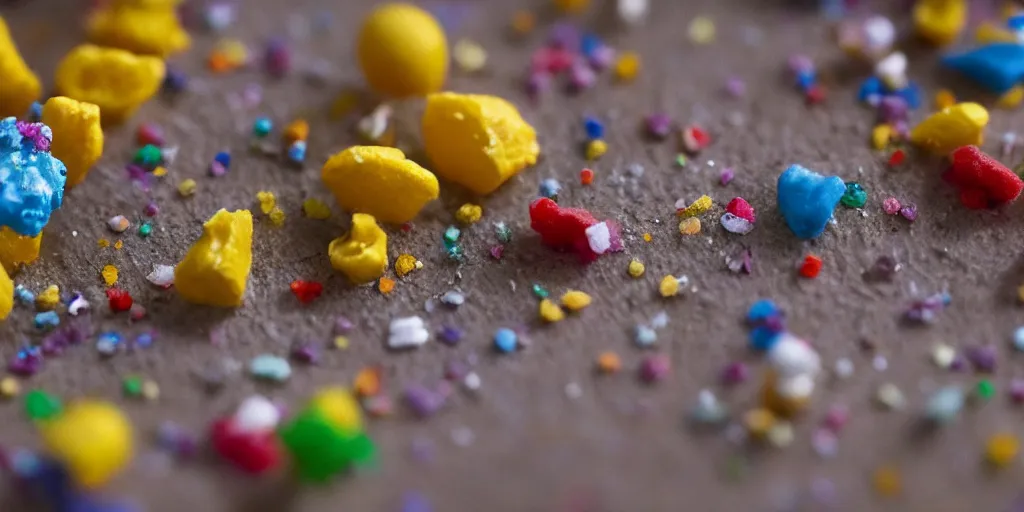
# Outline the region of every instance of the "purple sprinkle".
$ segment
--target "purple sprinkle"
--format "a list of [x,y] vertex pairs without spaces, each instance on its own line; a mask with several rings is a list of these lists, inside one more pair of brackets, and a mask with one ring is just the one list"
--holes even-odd
[[11,359],[8,365],[8,371],[17,375],[26,376],[31,376],[38,372],[43,367],[43,355],[40,349],[36,348],[27,347],[18,351],[16,355]]
[[745,363],[737,361],[728,364],[723,370],[721,374],[721,381],[723,385],[732,386],[746,381],[749,377],[750,372],[748,367]]
[[154,217],[158,215],[160,210],[158,204],[154,202],[149,202],[144,208],[143,213],[148,217]]
[[584,62],[577,61],[573,64],[570,70],[570,75],[569,88],[570,92],[580,92],[593,86],[596,81],[596,75],[589,65]]
[[435,391],[421,385],[410,386],[405,389],[404,396],[407,404],[418,417],[423,418],[429,417],[438,411],[445,403],[449,394],[450,388],[446,383],[441,383]]
[[966,371],[968,364],[966,359],[960,355],[956,355],[949,365],[949,370],[953,372],[959,372]]
[[722,186],[726,186],[734,180],[735,176],[734,168],[728,167],[723,168],[720,174],[720,183]]
[[491,247],[489,251],[491,256],[498,261],[502,258],[504,250],[504,245],[496,245]]
[[445,344],[451,346],[457,345],[463,339],[463,331],[455,326],[447,325],[443,325],[438,334],[438,339]]
[[661,113],[657,113],[649,115],[645,119],[645,125],[647,134],[652,137],[661,140],[666,138],[670,134],[672,126],[672,120],[667,114]]
[[965,355],[974,368],[977,373],[991,373],[995,370],[997,359],[996,351],[994,347],[990,345],[983,345],[981,346],[975,346],[968,348]]
[[787,62],[788,69],[795,74],[808,71],[814,71],[814,66],[813,61],[808,57],[804,55],[791,55]]
[[887,123],[892,123],[898,121],[905,121],[908,115],[909,109],[908,105],[905,99],[900,96],[893,95],[889,95],[882,98],[878,106],[879,121]]
[[639,376],[641,380],[647,383],[653,383],[661,381],[668,376],[671,371],[671,363],[668,357],[662,354],[656,354],[645,357],[641,364],[639,371]]
[[354,328],[354,324],[347,318],[343,316],[340,316],[335,319],[334,328],[334,334],[339,335],[345,334],[349,332]]
[[908,203],[901,208],[899,213],[903,217],[910,222],[914,222],[918,218],[918,213],[916,205],[912,203]]
[[402,501],[401,512],[434,512],[427,498],[420,493],[414,491],[410,491],[405,493]]
[[728,95],[734,98],[740,98],[744,96],[746,91],[746,86],[745,82],[738,78],[730,78],[725,85],[725,90]]
[[293,347],[291,354],[292,358],[300,362],[308,364],[315,364],[319,359],[319,352],[312,343],[304,343]]
[[1013,379],[1011,382],[1009,391],[1011,400],[1017,405],[1024,404],[1024,379]]
[[603,71],[609,67],[614,61],[616,53],[611,47],[605,46],[601,46],[592,52],[588,57],[588,62],[593,69],[598,72]]
[[900,203],[897,199],[893,197],[889,197],[884,200],[882,206],[885,213],[889,215],[894,215],[898,213],[901,207]]

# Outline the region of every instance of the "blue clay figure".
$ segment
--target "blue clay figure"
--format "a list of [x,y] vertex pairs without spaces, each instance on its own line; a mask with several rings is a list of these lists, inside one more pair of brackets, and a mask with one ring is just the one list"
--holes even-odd
[[779,176],[777,188],[777,198],[779,210],[788,226],[800,239],[815,239],[823,232],[846,188],[842,179],[838,177],[824,177],[795,163]]
[[944,65],[965,75],[992,92],[998,94],[1004,94],[1018,84],[1024,82],[1024,44],[1003,42],[990,44],[967,52],[944,57],[942,61]]
[[7,226],[19,235],[34,237],[38,235],[49,220],[51,213],[61,206],[67,171],[65,165],[49,153],[52,136],[50,128],[41,123],[27,123],[12,117],[0,120],[0,226]]

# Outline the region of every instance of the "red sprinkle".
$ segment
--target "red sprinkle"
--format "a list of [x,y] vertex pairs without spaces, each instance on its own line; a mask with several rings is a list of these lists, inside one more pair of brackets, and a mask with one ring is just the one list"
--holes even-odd
[[301,303],[307,304],[315,300],[322,294],[323,288],[322,284],[315,281],[311,281],[295,280],[289,285],[292,292]]
[[975,146],[964,146],[954,151],[950,156],[952,163],[944,178],[959,190],[961,203],[966,207],[972,209],[994,208],[1014,201],[1024,189],[1024,181],[1001,163],[983,152]]
[[892,153],[888,161],[888,166],[893,167],[898,166],[904,162],[906,158],[905,152],[901,149],[898,149]]
[[120,312],[129,311],[133,304],[133,298],[127,291],[116,288],[109,288],[106,292],[110,309],[114,312]]
[[138,146],[143,146],[150,144],[160,147],[164,146],[165,140],[162,128],[160,126],[153,123],[144,123],[138,126],[136,137]]
[[810,87],[805,94],[805,98],[806,104],[811,106],[820,104],[824,102],[826,98],[825,89],[819,85],[815,85]]
[[280,465],[282,458],[282,451],[279,445],[274,430],[263,432],[236,432],[231,418],[225,418],[214,423],[211,429],[210,439],[212,447],[223,458],[247,473],[254,474],[263,473]]
[[580,173],[580,181],[582,185],[589,185],[593,182],[594,176],[594,171],[588,168],[584,168]]
[[727,212],[744,219],[752,223],[756,222],[755,212],[753,207],[744,199],[740,197],[736,197],[729,202],[725,208]]
[[531,228],[539,234],[544,244],[556,249],[576,253],[583,262],[592,262],[599,256],[591,250],[585,231],[589,227],[599,223],[586,209],[561,207],[551,199],[543,197],[537,199],[530,204],[529,210],[531,221]]
[[820,273],[823,263],[821,259],[814,255],[807,255],[804,259],[799,270],[800,276],[811,279],[816,278]]
[[711,136],[706,131],[696,124],[692,124],[687,126],[683,129],[681,134],[683,147],[689,153],[694,154],[698,153],[710,145],[712,141]]

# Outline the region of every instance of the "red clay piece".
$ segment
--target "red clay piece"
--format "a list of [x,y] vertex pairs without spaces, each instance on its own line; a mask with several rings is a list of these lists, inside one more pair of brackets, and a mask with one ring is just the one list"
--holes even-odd
[[799,270],[800,276],[810,279],[816,278],[819,274],[823,264],[822,260],[818,257],[814,255],[807,255],[804,260]]
[[302,304],[307,304],[318,298],[321,294],[323,290],[323,286],[319,282],[311,281],[295,280],[290,285],[291,291]]
[[943,177],[959,190],[961,203],[967,208],[974,209],[994,208],[1013,202],[1024,189],[1024,182],[1008,168],[993,158],[984,153],[977,146],[964,146],[957,149],[950,155],[951,165]]
[[111,288],[106,291],[109,307],[114,312],[122,312],[130,310],[133,304],[133,298],[127,291],[116,288]]
[[752,223],[756,223],[755,211],[753,207],[744,199],[740,197],[736,197],[729,202],[725,208],[726,212],[730,213],[738,217],[746,220]]
[[531,222],[531,228],[540,235],[544,244],[558,250],[574,252],[585,262],[594,261],[598,255],[591,250],[585,231],[589,227],[599,223],[586,209],[577,208],[561,207],[551,199],[542,197],[535,200],[529,207]]
[[255,475],[261,474],[273,469],[281,464],[282,456],[282,451],[273,430],[262,432],[235,432],[232,422],[232,418],[223,418],[213,424],[210,436],[211,444],[215,451],[223,458],[245,472]]

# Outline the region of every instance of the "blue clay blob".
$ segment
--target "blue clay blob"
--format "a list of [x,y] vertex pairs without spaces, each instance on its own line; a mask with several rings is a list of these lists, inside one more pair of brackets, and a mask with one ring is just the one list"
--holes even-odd
[[6,226],[22,236],[38,236],[49,220],[51,213],[61,206],[67,171],[65,165],[49,153],[52,134],[50,128],[40,123],[28,123],[18,121],[13,117],[0,120],[0,226]]
[[922,100],[922,95],[920,87],[916,82],[910,81],[906,87],[895,92],[895,94],[903,98],[906,102],[909,108],[913,110],[920,107]]
[[842,179],[838,177],[825,177],[794,163],[778,178],[777,193],[778,208],[788,226],[800,239],[814,239],[823,232],[846,188]]
[[880,79],[877,77],[872,76],[862,82],[858,92],[858,101],[866,103],[871,96],[878,96],[882,95],[884,91],[884,87]]
[[994,43],[966,52],[945,57],[942,61],[943,65],[962,73],[984,87],[997,94],[1003,94],[1024,80],[1024,44],[1006,43]]

